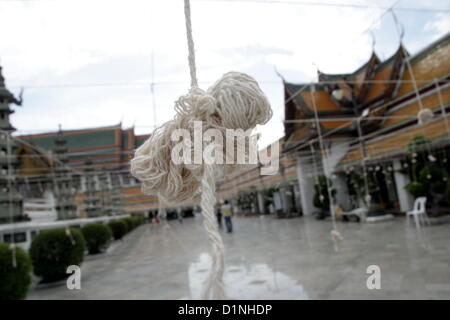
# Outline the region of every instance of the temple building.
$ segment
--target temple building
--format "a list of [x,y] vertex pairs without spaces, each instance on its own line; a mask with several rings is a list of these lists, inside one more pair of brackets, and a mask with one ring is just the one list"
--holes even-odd
[[[438,211],[450,211],[450,120],[447,115],[450,111],[450,33],[411,56],[402,43],[391,57],[383,61],[374,52],[357,71],[345,74],[328,74],[318,70],[317,82],[302,84],[291,83],[283,80],[285,103],[284,137],[259,152],[268,154],[279,147],[280,157],[274,160],[279,168],[277,174],[261,175],[262,164],[247,165],[244,170],[222,179],[217,186],[217,199],[230,199],[237,214],[275,214],[279,217],[307,216],[329,210],[331,204],[338,205],[345,211],[366,207],[371,215],[382,213],[402,213],[411,209],[414,199],[428,192],[429,202]],[[156,211],[159,205],[156,197],[142,194],[139,182],[130,175],[129,161],[135,151],[150,135],[135,135],[134,128],[124,129],[119,125],[75,130],[62,130],[39,134],[15,136],[10,152],[3,145],[0,160],[4,164],[8,152],[19,157],[17,163],[11,161],[12,169],[16,170],[19,191],[15,208],[25,217],[21,202],[24,197],[28,203],[25,207],[53,206],[56,216],[60,219],[129,213],[147,214]],[[0,77],[0,97],[1,129],[8,133],[14,130],[9,121],[10,103],[20,103],[4,87],[4,78]],[[182,204],[168,204],[167,212],[184,211],[191,215],[201,199],[197,197]],[[2,186],[8,183],[7,167],[3,165],[0,179]],[[0,195],[0,205],[6,205],[4,200],[7,194],[3,191]]]
[[233,205],[235,213],[244,215],[261,214],[275,214],[279,217],[288,217],[299,216],[302,212],[300,200],[300,194],[299,185],[297,179],[296,163],[294,155],[288,154],[281,154],[278,160],[275,154],[271,155],[271,150],[276,150],[281,151],[283,148],[284,139],[282,138],[259,152],[270,156],[272,163],[277,170],[276,174],[268,175],[261,174],[262,164],[248,164],[243,172],[238,172],[220,181],[217,189],[219,200],[229,199]]
[[[328,185],[334,203],[346,211],[368,206],[370,216],[388,213],[399,214],[412,209],[414,199],[431,189],[430,205],[444,212],[450,211],[450,160],[450,120],[447,115],[450,111],[450,33],[411,56],[402,44],[391,57],[383,61],[373,52],[367,62],[355,71],[347,74],[329,74],[319,71],[316,83],[298,84],[283,81],[285,100],[285,136],[279,140],[280,150],[279,173],[275,175],[260,175],[261,165],[250,165],[245,171],[225,179],[218,184],[218,199],[231,199],[237,213],[246,214],[260,214],[275,213],[279,216],[314,215],[329,206]],[[419,124],[418,117],[419,111],[431,109],[433,116],[426,124]]]
[[59,219],[61,220],[68,219],[73,219],[78,216],[77,205],[75,201],[75,197],[80,187],[80,180],[81,176],[67,166],[68,161],[67,152],[67,142],[60,126],[57,136],[54,142],[54,146],[53,155],[55,160],[59,161],[60,166],[53,166],[51,174],[51,179],[53,183],[53,194],[55,198],[56,204],[55,208]]
[[11,133],[17,130],[10,124],[10,115],[14,112],[10,107],[11,104],[22,105],[22,99],[17,100],[14,96],[5,86],[5,80],[2,74],[2,68],[0,65],[0,167],[0,223],[19,221],[23,219],[22,209],[23,207],[23,201],[15,176],[19,164],[16,152],[19,146],[11,137]]
[[[147,213],[158,208],[158,203],[155,198],[141,193],[139,182],[130,175],[129,168],[129,162],[136,148],[140,146],[150,135],[135,135],[133,128],[125,129],[119,124],[112,126],[74,130],[66,130],[37,134],[18,136],[23,140],[35,147],[50,153],[57,158],[61,158],[70,171],[65,177],[71,177],[72,182],[69,189],[62,189],[64,194],[63,198],[70,202],[75,198],[76,208],[75,217],[94,217],[104,215],[120,214],[125,212],[134,213]],[[67,203],[59,209],[59,216],[70,218],[74,216],[73,205]],[[62,208],[70,208],[70,214],[63,213]],[[59,196],[56,196],[56,201],[59,202]]]

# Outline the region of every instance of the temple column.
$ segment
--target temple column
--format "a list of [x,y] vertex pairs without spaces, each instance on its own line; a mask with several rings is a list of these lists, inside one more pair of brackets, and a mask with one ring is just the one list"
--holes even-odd
[[299,157],[297,160],[297,173],[300,193],[301,199],[301,205],[304,216],[308,216],[312,215],[315,210],[313,203],[314,191],[314,178],[311,173],[313,173],[314,169],[311,163],[308,158]]
[[394,172],[394,176],[396,187],[396,189],[399,201],[400,209],[403,213],[411,210],[413,206],[414,200],[412,195],[407,191],[403,188],[410,182],[408,175],[403,174],[398,171],[402,169],[400,160],[395,160],[393,163]]
[[333,186],[332,186],[336,191],[336,204],[340,205],[344,210],[346,210],[350,209],[350,198],[348,193],[348,189],[345,177],[345,174],[335,174],[335,178],[333,179],[332,180]]
[[283,211],[284,214],[288,214],[290,211],[290,204],[288,203],[287,194],[287,186],[285,185],[281,187],[280,188],[280,192],[281,200]]
[[298,182],[297,182],[293,184],[294,194],[295,208],[298,213],[301,213],[302,208],[301,207],[301,197],[300,190]]
[[266,210],[264,204],[264,200],[263,191],[259,190],[258,189],[257,194],[258,206],[260,214],[266,214]]

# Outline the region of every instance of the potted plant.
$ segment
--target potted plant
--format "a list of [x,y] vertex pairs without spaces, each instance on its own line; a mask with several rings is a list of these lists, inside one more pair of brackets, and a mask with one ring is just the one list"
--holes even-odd
[[[315,191],[313,202],[314,206],[319,209],[317,219],[324,219],[330,215],[330,202],[328,188],[329,186],[331,195],[334,199],[337,191],[332,188],[332,181],[324,176],[326,175],[320,175],[317,180],[317,182],[314,187]],[[328,180],[328,185],[327,183]]]

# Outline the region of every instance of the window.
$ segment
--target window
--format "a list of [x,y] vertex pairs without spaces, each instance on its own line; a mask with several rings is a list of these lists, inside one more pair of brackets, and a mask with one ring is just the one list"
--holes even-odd
[[[21,232],[19,233],[14,233],[14,243],[17,243],[26,242],[26,234],[25,232]],[[10,243],[11,241],[11,234],[5,234],[4,237],[4,242]]]
[[131,180],[132,176],[131,178],[131,175],[127,174],[124,174],[123,177],[123,185],[127,185],[126,186],[130,185],[132,181]]

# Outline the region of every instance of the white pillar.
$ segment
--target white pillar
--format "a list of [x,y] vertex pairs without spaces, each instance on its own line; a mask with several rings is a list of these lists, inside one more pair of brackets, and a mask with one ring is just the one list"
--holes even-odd
[[332,186],[336,191],[336,204],[338,204],[345,210],[351,209],[350,208],[350,197],[349,197],[345,174],[337,174],[339,173],[335,174],[335,179],[332,179],[333,186]]
[[50,189],[48,189],[44,191],[44,195],[43,196],[45,200],[45,202],[50,209],[49,211],[49,215],[51,220],[56,221],[58,217],[58,214],[56,208],[56,202],[53,191]]
[[294,194],[293,196],[295,203],[295,209],[298,213],[301,209],[301,196],[298,182],[296,182],[295,184],[294,182],[293,189]]
[[398,197],[399,201],[400,209],[403,212],[410,211],[412,208],[414,200],[411,194],[403,188],[410,182],[409,176],[396,171],[401,170],[401,164],[400,160],[396,160],[392,163],[394,164],[394,176],[396,187]]
[[301,200],[302,211],[304,216],[312,215],[315,210],[316,210],[313,204],[314,190],[314,169],[309,159],[300,157],[297,160],[297,173],[300,192]]
[[[348,139],[338,142],[331,142],[331,143],[329,148],[327,157],[324,160],[324,165],[326,165],[328,174],[331,174],[334,170],[334,169],[339,163],[343,157],[347,154],[349,149],[350,143],[352,139]],[[330,141],[328,139],[327,143],[329,143]]]
[[264,198],[262,192],[264,191],[258,190],[257,192],[257,196],[259,212],[261,214],[265,214],[266,212],[264,205]]

